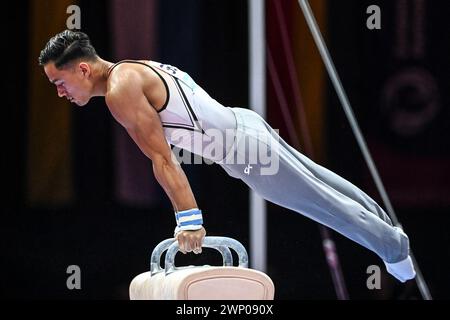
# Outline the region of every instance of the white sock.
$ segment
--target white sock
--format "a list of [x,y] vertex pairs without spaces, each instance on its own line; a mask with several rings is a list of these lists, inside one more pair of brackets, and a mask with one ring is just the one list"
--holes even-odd
[[394,263],[390,263],[384,262],[386,266],[387,271],[400,281],[403,282],[412,279],[416,276],[416,274],[412,260],[410,256],[408,255],[409,256],[405,259],[399,262]]

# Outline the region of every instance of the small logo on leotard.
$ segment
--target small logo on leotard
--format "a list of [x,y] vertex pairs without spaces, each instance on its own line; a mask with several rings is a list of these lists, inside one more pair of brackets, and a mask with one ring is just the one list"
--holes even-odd
[[250,171],[253,167],[249,164],[244,170],[244,173],[248,175],[250,175]]

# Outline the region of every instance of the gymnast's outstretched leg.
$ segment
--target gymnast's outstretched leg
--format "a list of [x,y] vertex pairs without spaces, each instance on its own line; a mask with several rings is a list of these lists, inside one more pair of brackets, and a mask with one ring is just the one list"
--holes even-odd
[[[279,205],[293,210],[329,227],[378,254],[388,266],[392,265],[396,267],[398,263],[409,259],[409,239],[400,229],[395,227],[385,212],[377,203],[361,190],[343,178],[315,163],[287,144],[259,115],[252,111],[239,108],[231,108],[235,113],[237,121],[237,127],[236,144],[234,150],[227,155],[227,159],[220,165],[232,176],[241,179],[263,198]],[[272,174],[262,174],[264,165],[259,162],[252,164],[247,152],[253,152],[262,144],[269,147],[271,152],[277,155],[278,166],[277,171]],[[412,270],[398,274],[393,274],[402,281],[409,279],[415,275]],[[240,156],[248,161],[245,163],[232,163]],[[235,160],[230,159],[234,156]]]

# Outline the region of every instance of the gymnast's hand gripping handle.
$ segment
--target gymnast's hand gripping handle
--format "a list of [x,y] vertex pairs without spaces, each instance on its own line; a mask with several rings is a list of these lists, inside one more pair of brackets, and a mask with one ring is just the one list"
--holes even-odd
[[[171,245],[176,244],[177,248],[174,254],[175,255],[179,249],[178,243],[175,238],[171,238],[163,241],[156,246],[153,251],[151,257],[150,271],[150,275],[163,271],[160,265],[161,255],[167,250],[168,250]],[[216,246],[218,247],[213,247],[221,253],[223,260],[223,266],[233,266],[233,258],[231,252],[227,246]],[[173,255],[172,261],[173,263],[174,257]]]
[[[213,248],[217,250],[221,253],[223,260],[223,266],[233,266],[233,258],[229,247],[235,250],[238,254],[240,263],[238,264],[246,267],[248,264],[248,257],[244,247],[240,243],[233,239],[220,237],[205,237],[204,241],[203,246]],[[150,273],[152,275],[159,272],[163,271],[160,265],[161,255],[172,246],[170,245],[176,244],[176,248],[172,249],[171,254],[172,256],[171,261],[172,268],[175,256],[179,249],[178,243],[174,238],[170,238],[163,241],[158,244],[154,249],[151,256]],[[241,256],[245,258],[241,260]],[[166,262],[167,258],[168,253],[166,256]]]
[[[239,260],[239,267],[248,268],[248,256],[247,252],[245,248],[241,243],[234,239],[226,237],[205,237],[202,247],[212,248],[217,250],[221,253],[223,258],[224,266],[233,266],[233,261],[231,253],[229,248],[233,249],[237,253]],[[179,250],[178,242],[174,241],[170,246],[167,251],[165,259],[165,266],[164,270],[166,275],[176,270],[174,263],[175,256]]]

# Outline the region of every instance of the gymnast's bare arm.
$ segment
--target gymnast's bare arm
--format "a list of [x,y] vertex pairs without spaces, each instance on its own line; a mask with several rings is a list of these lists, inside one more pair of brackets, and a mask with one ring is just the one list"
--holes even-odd
[[[143,153],[152,160],[154,175],[170,199],[175,210],[180,211],[198,207],[189,183],[185,174],[166,141],[159,115],[152,105],[157,105],[146,96],[145,92],[151,89],[151,99],[157,102],[162,101],[166,94],[162,83],[158,78],[150,79],[147,74],[143,75],[139,70],[118,66],[110,76],[107,92],[105,97],[107,105],[115,119],[124,127]],[[204,228],[196,231],[181,231],[177,237],[181,252],[200,250],[206,232]]]

